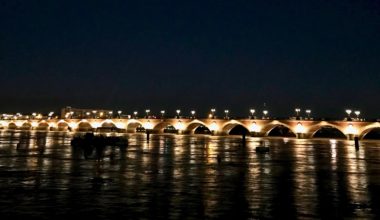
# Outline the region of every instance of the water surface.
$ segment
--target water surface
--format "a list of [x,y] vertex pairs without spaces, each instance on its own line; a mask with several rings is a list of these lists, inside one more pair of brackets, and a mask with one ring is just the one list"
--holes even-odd
[[[0,215],[6,218],[15,217],[47,219],[91,216],[95,219],[124,218],[173,219],[232,218],[236,219],[295,218],[380,218],[380,142],[372,141],[362,141],[360,150],[356,152],[353,141],[324,139],[312,140],[281,138],[264,139],[256,138],[247,138],[247,144],[243,145],[240,137],[222,137],[198,135],[193,136],[181,135],[152,135],[149,144],[143,134],[128,134],[129,144],[128,148],[107,147],[103,158],[99,162],[96,158],[85,159],[81,151],[69,146],[73,133],[18,131],[1,130],[0,135]],[[271,148],[269,154],[257,154],[254,149],[263,141]],[[221,162],[216,161],[217,155],[221,157]]]

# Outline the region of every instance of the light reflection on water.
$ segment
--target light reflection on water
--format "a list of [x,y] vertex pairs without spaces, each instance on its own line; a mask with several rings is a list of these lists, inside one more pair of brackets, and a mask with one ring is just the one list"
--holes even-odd
[[[99,218],[127,217],[132,218],[162,218],[167,219],[190,218],[289,218],[376,218],[380,216],[380,143],[372,141],[361,142],[361,149],[357,152],[352,141],[308,140],[283,138],[271,139],[248,138],[245,147],[240,141],[240,137],[193,136],[175,135],[152,135],[148,144],[144,135],[138,134],[128,135],[130,145],[126,148],[107,147],[102,161],[84,158],[81,152],[70,147],[71,133],[41,132],[0,131],[0,216],[36,217],[49,219],[55,217],[95,216]],[[255,149],[263,139],[272,148],[269,154],[256,154]],[[221,164],[217,163],[217,155],[221,156]]]

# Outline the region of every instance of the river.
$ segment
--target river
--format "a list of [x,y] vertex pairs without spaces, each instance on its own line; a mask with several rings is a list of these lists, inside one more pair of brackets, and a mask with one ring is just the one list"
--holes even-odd
[[[380,218],[380,141],[361,141],[359,151],[355,150],[354,141],[323,139],[264,138],[247,138],[244,146],[241,141],[241,137],[235,136],[179,135],[151,135],[148,143],[144,134],[124,134],[129,140],[128,147],[107,147],[103,158],[99,161],[93,158],[85,159],[81,151],[71,147],[70,143],[73,133],[0,130],[0,215],[4,219],[14,218],[35,219],[67,219],[71,217],[99,219],[209,219],[227,218],[233,219],[293,219]],[[270,152],[265,154],[256,154],[255,149],[261,142],[270,147]],[[220,163],[216,160],[219,154]]]

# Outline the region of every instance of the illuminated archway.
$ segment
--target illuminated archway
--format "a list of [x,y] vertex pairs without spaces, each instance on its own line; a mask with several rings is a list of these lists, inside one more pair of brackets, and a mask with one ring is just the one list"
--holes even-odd
[[296,137],[296,135],[292,130],[291,128],[283,124],[274,124],[274,125],[270,127],[270,129],[266,132],[266,136],[275,137]]
[[227,122],[227,123],[223,125],[222,132],[225,134],[230,134],[231,130],[235,128],[237,126],[239,126],[239,129],[244,130],[244,129],[248,131],[249,134],[249,128],[247,127],[243,124],[235,120],[231,120],[233,121]]
[[343,139],[347,138],[343,131],[342,131],[338,128],[334,126],[328,125],[324,125],[317,128],[318,129],[313,129],[311,136],[313,138],[328,138]]
[[49,124],[48,123],[43,121],[44,122],[40,122],[37,127],[36,129],[39,130],[48,130],[49,126]]
[[192,134],[210,134],[212,133],[210,128],[204,123],[200,121],[196,120],[188,124],[188,125],[185,129],[186,132]]
[[230,129],[228,134],[231,135],[246,135],[250,133],[248,129],[244,126],[237,124],[239,125],[236,125]]
[[373,127],[366,129],[361,133],[360,137],[361,139],[378,140],[380,139],[380,127]]
[[13,122],[10,122],[8,125],[8,129],[17,129],[17,125]]
[[78,123],[77,128],[78,131],[89,131],[93,129],[93,128],[89,122],[85,121],[82,121]]
[[135,120],[132,120],[128,122],[126,126],[127,132],[131,133],[140,132],[144,132],[145,130],[145,128],[143,128],[143,124],[139,121]]
[[113,121],[109,120],[106,120],[102,122],[99,127],[96,127],[96,131],[101,132],[113,132],[118,130],[116,125]]
[[32,124],[28,122],[24,122],[20,128],[20,129],[24,130],[28,130],[32,129]]
[[69,130],[69,124],[65,121],[59,121],[57,124],[57,129],[60,131],[64,131]]

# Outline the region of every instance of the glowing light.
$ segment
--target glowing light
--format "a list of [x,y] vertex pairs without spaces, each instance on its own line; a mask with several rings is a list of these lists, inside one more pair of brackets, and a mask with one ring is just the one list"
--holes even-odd
[[357,129],[351,124],[349,124],[345,131],[345,133],[350,135],[354,135],[358,133]]
[[143,127],[146,129],[153,129],[153,125],[148,119],[148,121],[144,123]]
[[213,121],[210,126],[210,130],[213,131],[217,131],[218,130],[218,126],[216,122],[214,121]]
[[4,121],[0,121],[0,126],[5,127],[9,126],[8,125],[8,123]]
[[63,120],[59,120],[58,123],[58,124],[63,123],[67,123],[67,122]]
[[351,109],[346,109],[345,111],[348,115],[349,118],[352,111]]
[[126,127],[126,124],[122,122],[117,122],[116,125],[117,128],[121,129]]
[[16,121],[15,124],[17,127],[21,127],[23,123],[24,122],[18,121]]
[[95,128],[101,127],[101,123],[97,122],[92,122],[91,125],[94,129]]
[[74,122],[70,122],[69,125],[70,128],[75,129],[79,126]]
[[296,126],[295,131],[297,133],[305,133],[305,129],[303,125],[300,123],[299,122]]
[[249,128],[250,132],[260,132],[261,130],[261,128],[255,123],[257,122],[253,122]]
[[38,127],[38,123],[35,121],[34,121],[31,123],[32,127]]
[[179,130],[184,130],[184,124],[180,121],[178,121],[175,126],[176,129]]

